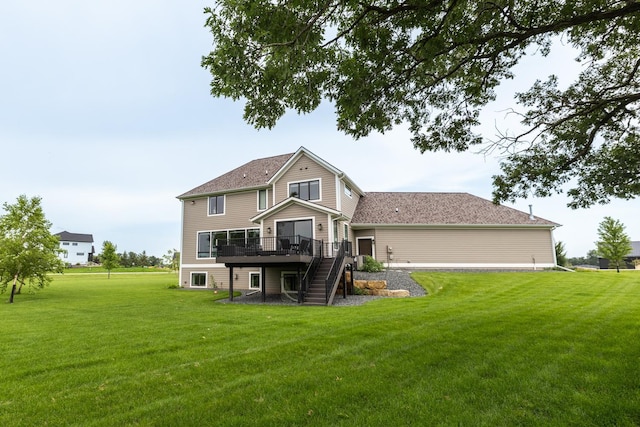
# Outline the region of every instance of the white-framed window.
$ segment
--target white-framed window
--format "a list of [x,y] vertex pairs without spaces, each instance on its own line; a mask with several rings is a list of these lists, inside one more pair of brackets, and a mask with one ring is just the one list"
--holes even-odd
[[65,246],[69,246],[69,242],[62,242],[62,245]]
[[209,215],[223,215],[225,207],[225,195],[220,195],[218,196],[210,196],[208,201],[209,205],[208,211]]
[[344,191],[345,195],[346,195],[350,198],[352,198],[352,191],[350,187],[345,183],[344,186]]
[[258,190],[257,194],[258,198],[258,211],[262,211],[267,209],[267,191],[268,190],[264,189],[262,190]]
[[85,255],[84,252],[79,252],[75,255],[80,256],[84,256]]
[[299,198],[303,200],[311,201],[315,201],[320,200],[320,179],[315,180],[289,183],[289,196]]
[[285,294],[290,298],[296,297],[299,287],[299,280],[298,273],[293,271],[281,271],[281,291]]
[[73,246],[78,246],[78,243],[77,242],[73,242],[72,245]]
[[348,223],[344,223],[344,235],[343,239],[348,241],[349,239],[349,228]]
[[203,272],[191,272],[190,285],[192,287],[206,287],[207,285],[207,273]]
[[249,275],[249,282],[250,280],[249,287],[251,289],[260,289],[261,285],[261,273],[259,272],[250,272]]

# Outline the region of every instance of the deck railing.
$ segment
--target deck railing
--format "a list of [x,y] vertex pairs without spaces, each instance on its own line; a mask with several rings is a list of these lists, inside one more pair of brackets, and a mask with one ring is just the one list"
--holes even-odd
[[298,235],[293,236],[263,237],[229,239],[218,239],[215,243],[216,247],[217,257],[257,256],[262,255],[289,255],[293,254],[304,255],[308,255],[314,257],[320,256],[322,249],[322,242],[314,239]]

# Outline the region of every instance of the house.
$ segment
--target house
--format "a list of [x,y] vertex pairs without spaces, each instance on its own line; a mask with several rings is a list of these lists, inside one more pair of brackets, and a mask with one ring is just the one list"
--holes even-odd
[[62,261],[69,265],[85,265],[92,261],[95,251],[93,245],[94,240],[92,234],[82,234],[64,231],[54,235],[59,238],[61,252],[59,256]]
[[[640,259],[640,241],[631,241],[632,250],[624,259],[624,264],[621,265],[621,268],[635,269],[636,267],[635,263]],[[605,258],[598,257],[599,269],[609,269],[609,260]]]
[[334,298],[338,282],[348,267],[362,262],[362,256],[369,255],[391,268],[531,269],[552,267],[556,265],[553,232],[559,224],[465,193],[433,193],[365,192],[343,172],[301,146],[295,153],[253,160],[177,197],[182,202],[182,221],[180,281],[183,287],[198,288],[217,287],[262,292],[263,299],[267,294],[281,294],[301,302],[329,304]]

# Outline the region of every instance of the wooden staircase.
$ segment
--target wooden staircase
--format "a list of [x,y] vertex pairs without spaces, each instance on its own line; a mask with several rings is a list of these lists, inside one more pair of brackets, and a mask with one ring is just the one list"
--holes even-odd
[[325,285],[325,282],[331,268],[333,261],[331,257],[322,259],[314,277],[308,288],[303,304],[306,305],[327,305]]

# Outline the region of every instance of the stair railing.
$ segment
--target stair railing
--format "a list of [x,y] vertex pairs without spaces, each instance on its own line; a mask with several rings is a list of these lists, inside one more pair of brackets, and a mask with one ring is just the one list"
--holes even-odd
[[345,256],[351,256],[351,242],[344,240],[341,243],[333,261],[331,268],[327,277],[325,281],[325,302],[328,304],[331,291],[336,282],[338,276],[341,272],[340,270],[344,260]]
[[301,280],[300,287],[298,294],[298,303],[303,303],[305,299],[310,285],[322,260],[322,249],[323,245],[322,241],[318,241],[314,239],[311,242],[312,247],[310,248],[312,257],[312,259],[307,268]]

